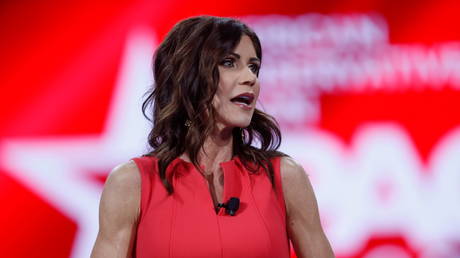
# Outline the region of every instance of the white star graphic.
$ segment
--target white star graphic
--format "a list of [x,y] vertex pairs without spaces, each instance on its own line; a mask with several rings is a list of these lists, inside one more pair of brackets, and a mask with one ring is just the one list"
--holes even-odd
[[33,138],[16,140],[5,140],[1,146],[2,154],[1,161],[13,177],[41,196],[78,224],[78,229],[71,253],[71,257],[89,257],[93,245],[98,231],[98,210],[100,195],[102,190],[101,185],[88,179],[86,171],[99,171],[105,174],[113,167],[145,152],[147,147],[147,136],[150,125],[142,115],[141,110],[142,96],[153,81],[150,69],[153,51],[157,43],[153,33],[146,29],[136,29],[128,36],[119,74],[104,131],[101,135],[94,136]]

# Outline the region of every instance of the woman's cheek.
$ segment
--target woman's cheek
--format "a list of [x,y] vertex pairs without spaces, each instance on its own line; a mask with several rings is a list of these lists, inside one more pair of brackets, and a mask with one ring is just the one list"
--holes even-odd
[[220,104],[221,102],[219,96],[216,94],[213,99],[212,106],[213,104],[214,109],[218,110],[221,104]]

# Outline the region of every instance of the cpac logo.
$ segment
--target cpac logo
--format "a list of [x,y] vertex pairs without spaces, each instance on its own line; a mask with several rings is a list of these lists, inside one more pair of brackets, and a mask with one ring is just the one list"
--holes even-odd
[[377,124],[359,129],[356,133],[351,146],[345,147],[335,136],[316,130],[306,132],[302,135],[288,135],[283,148],[288,152],[295,153],[295,157],[302,162],[311,177],[320,205],[320,209],[326,220],[326,230],[336,250],[340,253],[352,253],[372,234],[389,234],[396,233],[404,235],[413,247],[431,253],[442,247],[445,253],[445,245],[460,238],[460,206],[458,205],[460,194],[460,127],[452,131],[442,139],[434,149],[428,164],[423,164],[418,157],[417,151],[403,129],[395,124]]
[[387,24],[383,17],[376,14],[334,15],[307,14],[291,17],[278,15],[268,16],[252,16],[245,18],[260,37],[264,48],[263,65],[261,72],[261,81],[263,88],[261,95],[262,102],[269,113],[275,115],[280,123],[293,128],[306,123],[315,123],[320,118],[318,96],[325,92],[369,92],[373,91],[396,92],[428,89],[441,90],[446,86],[456,90],[460,89],[460,42],[441,42],[432,46],[426,46],[411,44],[390,44]]

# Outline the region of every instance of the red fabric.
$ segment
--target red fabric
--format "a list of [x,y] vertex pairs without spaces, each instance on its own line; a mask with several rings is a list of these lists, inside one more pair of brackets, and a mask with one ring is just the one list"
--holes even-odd
[[243,257],[274,257],[278,258],[289,257],[289,242],[286,229],[286,216],[279,169],[280,165],[280,158],[274,158],[272,162],[275,172],[275,189],[272,188],[269,178],[262,169],[254,174],[245,169],[240,160],[236,157],[229,161],[221,163],[224,175],[224,202],[231,197],[238,197],[240,201],[240,207],[235,216],[227,215],[223,208],[216,214],[206,180],[192,164],[179,158],[175,159],[168,167],[166,173],[173,183],[174,194],[169,196],[162,184],[158,172],[158,166],[156,157],[142,157],[133,159],[139,168],[142,180],[141,211],[136,242],[136,258],[163,257],[173,258],[182,257],[220,257],[224,258]]

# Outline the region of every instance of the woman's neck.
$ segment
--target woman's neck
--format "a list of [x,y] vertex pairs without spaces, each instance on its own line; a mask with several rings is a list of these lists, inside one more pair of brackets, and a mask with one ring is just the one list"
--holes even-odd
[[233,150],[233,138],[231,135],[229,138],[223,139],[221,138],[217,139],[213,137],[208,137],[205,142],[203,146],[203,150],[201,150],[198,156],[198,161],[200,165],[204,165],[206,174],[210,173],[215,170],[219,168],[219,163],[227,161],[232,158]]
[[[231,130],[227,130],[225,131],[221,130],[217,133],[215,133],[207,137],[203,145],[203,149],[199,151],[198,156],[198,163],[203,166],[204,166],[206,174],[210,174],[215,172],[219,170],[219,164],[227,161],[231,160],[233,155],[233,136]],[[190,160],[186,152],[180,156],[189,161]]]

